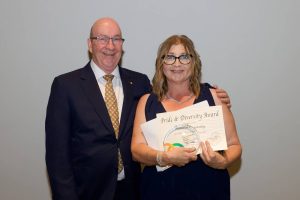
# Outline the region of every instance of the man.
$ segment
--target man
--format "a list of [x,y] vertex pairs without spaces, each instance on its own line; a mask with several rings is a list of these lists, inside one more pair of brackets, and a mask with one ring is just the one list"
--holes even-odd
[[[56,77],[53,82],[49,99],[46,118],[46,162],[53,199],[58,200],[129,200],[138,199],[139,193],[138,181],[140,172],[140,165],[133,161],[130,150],[133,122],[137,103],[140,97],[151,90],[150,82],[146,75],[123,68],[118,65],[122,55],[123,40],[121,30],[117,22],[110,18],[100,18],[93,24],[88,41],[88,47],[92,57],[91,61],[84,67],[69,73]],[[109,82],[104,75],[114,75],[112,79],[114,98],[117,104],[115,113],[118,117],[116,125],[111,113],[111,108],[106,97],[108,97],[106,86]],[[219,89],[220,95],[224,96],[225,102],[230,103],[226,91]]]

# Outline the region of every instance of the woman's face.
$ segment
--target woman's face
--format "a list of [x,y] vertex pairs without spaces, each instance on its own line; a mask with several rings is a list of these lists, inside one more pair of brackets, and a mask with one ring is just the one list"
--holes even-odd
[[[183,45],[182,44],[178,44],[176,45],[172,45],[169,51],[165,57],[164,58],[163,70],[164,74],[166,77],[169,84],[172,83],[177,83],[175,84],[182,83],[189,83],[189,79],[191,75],[191,59],[192,59],[188,53],[186,51]],[[175,63],[174,61],[175,58]]]

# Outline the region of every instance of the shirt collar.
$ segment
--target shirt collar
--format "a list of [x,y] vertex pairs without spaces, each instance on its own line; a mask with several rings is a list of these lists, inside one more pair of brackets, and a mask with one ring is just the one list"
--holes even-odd
[[[93,60],[91,60],[90,64],[93,71],[97,80],[102,79],[105,74],[106,76],[106,74],[100,67],[95,64]],[[120,79],[119,66],[117,66],[113,71],[111,74],[115,76],[115,78]]]

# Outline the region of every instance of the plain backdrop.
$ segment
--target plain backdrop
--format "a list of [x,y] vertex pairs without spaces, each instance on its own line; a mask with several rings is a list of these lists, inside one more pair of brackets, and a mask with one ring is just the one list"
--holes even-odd
[[300,156],[299,107],[300,27],[300,4],[298,0],[184,0],[151,0],[147,1],[137,0],[118,1],[74,0],[31,0],[23,1],[1,0],[0,5],[0,167],[0,200],[51,200],[45,164],[45,134],[44,129],[45,113],[51,84],[55,76],[84,66],[88,61],[87,40],[91,26],[98,17],[111,16],[118,21],[123,31],[125,53],[123,59],[123,66],[147,74],[151,80],[154,73],[154,63],[158,46],[164,39],[173,34],[184,34],[190,37],[194,42],[203,62],[203,81],[218,85],[223,88],[230,94],[233,112],[243,148],[242,160],[230,169],[232,200],[296,200],[300,199]]

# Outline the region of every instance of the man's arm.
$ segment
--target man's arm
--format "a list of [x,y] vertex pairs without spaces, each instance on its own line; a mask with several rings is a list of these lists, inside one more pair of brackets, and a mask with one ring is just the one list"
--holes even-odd
[[75,189],[75,183],[71,164],[70,151],[70,139],[71,135],[70,131],[71,127],[71,121],[70,110],[67,97],[63,87],[56,78],[52,84],[51,91],[47,108],[46,121],[45,125],[46,133],[46,162],[49,178],[50,183],[52,191],[52,195],[53,199],[58,200],[77,200],[78,196]]

